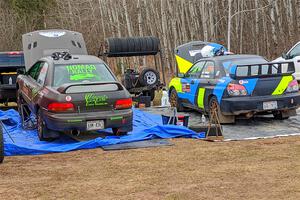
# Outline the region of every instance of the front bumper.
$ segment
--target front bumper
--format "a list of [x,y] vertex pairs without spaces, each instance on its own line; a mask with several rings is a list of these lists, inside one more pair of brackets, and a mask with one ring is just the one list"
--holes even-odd
[[119,132],[128,132],[132,131],[132,125],[133,115],[131,109],[125,109],[127,110],[122,110],[100,111],[95,112],[75,113],[54,113],[43,110],[42,115],[43,113],[43,118],[46,124],[47,128],[57,131],[69,131],[74,130],[87,131],[87,121],[102,120],[104,121],[104,128],[119,128]]
[[[300,105],[300,93],[291,93],[289,94],[280,95],[268,96],[255,96],[251,97],[247,96],[243,97],[236,97],[226,98],[222,99],[221,104],[221,110],[223,114],[228,115],[237,115],[244,114],[252,112],[254,113],[265,112],[275,111],[286,110],[295,109],[299,107]],[[267,102],[269,101],[277,101],[277,109],[271,110],[264,110],[263,107],[263,102]]]

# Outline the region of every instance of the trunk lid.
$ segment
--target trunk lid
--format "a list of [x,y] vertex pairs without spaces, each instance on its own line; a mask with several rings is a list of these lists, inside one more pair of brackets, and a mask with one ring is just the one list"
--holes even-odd
[[74,84],[66,84],[62,86],[57,89],[60,93],[66,94],[66,101],[70,101],[74,104],[75,108],[78,112],[85,112],[104,111],[108,111],[114,109],[115,102],[119,99],[125,99],[130,97],[127,91],[122,87],[120,83],[116,82],[110,82],[106,83],[92,83],[84,84],[86,83]]

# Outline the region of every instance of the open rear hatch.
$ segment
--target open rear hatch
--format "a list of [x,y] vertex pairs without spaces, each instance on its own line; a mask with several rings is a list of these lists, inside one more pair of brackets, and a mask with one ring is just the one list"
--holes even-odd
[[230,67],[230,77],[241,85],[245,86],[248,92],[248,95],[255,96],[275,95],[279,95],[284,93],[288,86],[294,79],[292,75],[295,71],[294,62],[277,62],[275,63],[263,63],[257,64],[237,65]]

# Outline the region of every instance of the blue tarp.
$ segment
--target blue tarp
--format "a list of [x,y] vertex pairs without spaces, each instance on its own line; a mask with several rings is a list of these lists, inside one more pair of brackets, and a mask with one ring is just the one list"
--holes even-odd
[[6,118],[10,119],[4,121],[4,139],[5,156],[22,155],[34,155],[58,152],[64,152],[81,149],[90,149],[108,145],[132,142],[158,138],[171,138],[180,137],[201,139],[205,137],[205,133],[197,133],[185,127],[170,125],[162,125],[161,116],[148,113],[140,110],[134,109],[134,119],[133,123],[134,127],[132,132],[124,136],[113,136],[109,131],[104,139],[100,137],[92,140],[81,142],[76,141],[64,135],[58,139],[52,142],[43,142],[39,141],[36,130],[26,130],[22,129],[20,116],[17,111],[11,109],[7,111],[0,111],[0,119]]

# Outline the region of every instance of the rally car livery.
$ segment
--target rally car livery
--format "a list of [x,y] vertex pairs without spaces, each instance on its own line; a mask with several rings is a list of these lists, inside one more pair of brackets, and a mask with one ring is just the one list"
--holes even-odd
[[[39,31],[23,35],[23,47],[25,55],[26,69],[26,73],[17,77],[17,91],[18,106],[20,114],[24,116],[24,109],[35,115],[37,123],[39,140],[51,140],[59,136],[59,131],[70,132],[77,134],[83,132],[111,128],[115,134],[123,134],[132,130],[132,100],[130,95],[123,85],[118,82],[117,79],[107,65],[100,59],[94,56],[87,55],[84,43],[81,34],[74,32],[63,30],[48,30],[44,31]],[[37,48],[37,52],[31,52],[33,48]],[[70,54],[73,52],[78,54]]]
[[186,107],[198,110],[207,114],[213,106],[217,106],[219,118],[221,123],[235,123],[235,116],[242,115],[248,118],[257,113],[272,113],[275,118],[283,119],[296,114],[296,110],[300,104],[300,96],[297,82],[292,75],[295,71],[293,62],[273,63],[268,63],[263,57],[255,55],[226,55],[204,58],[197,61],[184,73],[179,73],[178,77],[172,79],[169,85],[169,91],[170,103],[180,111]]

